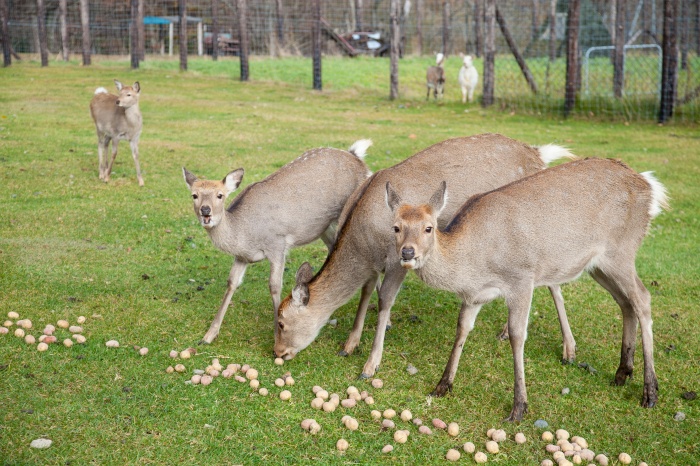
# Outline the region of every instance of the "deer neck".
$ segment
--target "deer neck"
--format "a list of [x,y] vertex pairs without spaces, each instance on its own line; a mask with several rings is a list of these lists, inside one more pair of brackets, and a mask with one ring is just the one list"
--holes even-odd
[[240,242],[243,235],[240,228],[241,222],[237,222],[235,213],[224,210],[223,215],[220,222],[212,228],[206,229],[213,244],[218,248],[230,254],[235,255],[241,254]]
[[431,247],[422,267],[416,270],[417,275],[425,282],[432,287],[448,291],[459,292],[461,288],[460,284],[463,273],[464,265],[470,261],[472,256],[471,251],[466,251],[463,246],[466,238],[460,237],[465,235],[457,235],[453,233],[443,232],[438,230],[435,234],[435,240]]

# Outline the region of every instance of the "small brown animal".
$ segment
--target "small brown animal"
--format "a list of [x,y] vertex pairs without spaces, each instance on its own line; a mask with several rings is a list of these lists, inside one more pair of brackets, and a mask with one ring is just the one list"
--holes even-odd
[[[138,144],[142,128],[142,117],[139,107],[140,85],[137,81],[131,86],[125,86],[119,81],[115,79],[114,81],[119,92],[119,96],[111,94],[103,87],[96,89],[95,94],[90,104],[91,115],[96,127],[98,141],[99,179],[108,182],[111,174],[113,164],[117,155],[118,144],[120,140],[128,140],[130,144],[132,155],[135,165],[139,186],[144,186],[138,156]],[[111,140],[112,146],[112,157],[107,156],[107,151]]]
[[444,61],[445,57],[442,53],[438,53],[436,57],[436,65],[432,66],[427,69],[426,78],[427,93],[426,100],[429,100],[431,89],[433,92],[435,100],[444,96],[445,75],[444,66]]

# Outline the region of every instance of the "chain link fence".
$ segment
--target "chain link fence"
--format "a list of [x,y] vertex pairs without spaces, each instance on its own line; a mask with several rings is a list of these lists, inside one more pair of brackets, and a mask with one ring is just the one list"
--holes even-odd
[[[616,1],[581,0],[579,44],[581,66],[578,99],[574,113],[579,116],[622,118],[629,120],[654,120],[658,114],[661,83],[661,48],[663,25],[663,0],[616,0],[624,3],[624,68],[622,94],[616,98],[613,90]],[[497,46],[495,89],[496,104],[505,110],[548,115],[561,115],[566,81],[566,24],[568,0],[512,0],[496,2],[502,21],[496,35]],[[483,47],[483,0],[408,0],[402,2],[401,30],[403,55],[428,55],[438,52],[454,55],[462,52],[481,58]],[[312,2],[300,0],[247,0],[247,22],[249,50],[252,55],[311,55]],[[388,46],[390,0],[327,0],[321,2],[326,29],[323,54],[348,54],[346,42],[362,53],[380,54]],[[700,122],[700,3],[696,0],[674,0],[678,2],[677,37],[679,48],[677,92],[674,120],[688,122]],[[215,19],[219,30],[220,54],[237,55],[238,20],[235,0],[187,0],[188,30],[188,54],[212,54],[212,28]],[[92,54],[102,55],[127,55],[130,45],[131,4],[123,0],[88,0]],[[178,0],[142,0],[144,11],[144,51],[148,55],[178,56]],[[9,34],[13,51],[20,55],[38,53],[37,0],[4,0],[8,3]],[[57,56],[62,50],[59,0],[44,0],[48,50]],[[80,54],[82,50],[80,1],[68,1],[66,15],[70,54]],[[520,55],[534,79],[536,93],[523,76],[515,54]],[[481,73],[481,60],[474,61]],[[512,37],[510,46],[506,40],[506,34]]]

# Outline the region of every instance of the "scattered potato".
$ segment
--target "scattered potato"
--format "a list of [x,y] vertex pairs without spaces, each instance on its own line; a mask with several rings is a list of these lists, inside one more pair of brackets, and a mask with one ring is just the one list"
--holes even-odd
[[436,418],[432,420],[432,423],[435,428],[442,429],[446,429],[447,426],[445,422],[437,418]]
[[409,431],[401,430],[397,430],[396,432],[395,430],[393,437],[396,442],[402,444],[406,443],[408,439],[408,435],[407,432]]
[[[31,329],[33,325],[30,319],[24,319],[21,326],[25,329]],[[19,323],[18,324],[19,326]]]
[[449,449],[446,454],[446,459],[450,461],[457,461],[460,459],[461,455],[459,451],[455,449]]
[[[79,344],[84,344],[86,341],[86,337],[80,334],[75,334],[71,337]],[[51,337],[47,337],[47,339],[49,338]]]
[[258,389],[260,385],[260,381],[257,379],[251,379],[249,385],[252,389],[256,390]]
[[499,447],[497,442],[493,440],[491,440],[486,442],[485,447],[488,453],[495,454],[499,452]]
[[371,396],[367,396],[364,400],[367,405],[373,405],[375,402],[373,397]]
[[244,374],[250,369],[250,365],[246,364],[244,364],[240,369]]
[[618,459],[619,460],[621,464],[630,464],[632,460],[629,454],[623,452],[619,454]]
[[383,413],[383,417],[387,419],[393,419],[396,415],[396,411],[392,409],[388,408],[390,409],[386,409]]
[[214,369],[220,372],[223,370],[223,366],[222,366],[217,358],[215,358],[212,360],[212,364],[211,364]]
[[342,438],[338,440],[336,444],[336,447],[338,451],[346,451],[349,447],[349,443],[344,439]]
[[542,440],[547,442],[551,442],[554,438],[553,434],[549,431],[546,431],[542,433],[541,438]]
[[182,364],[177,364],[174,369],[176,369],[174,370],[181,373],[186,371],[185,366]]
[[360,400],[365,400],[369,395],[369,394],[366,390],[362,390],[364,391],[360,392]]
[[0,326],[0,334],[7,334],[9,333],[9,329],[3,326]]
[[202,376],[198,374],[194,374],[190,379],[192,383],[196,385],[201,383]]
[[374,388],[379,389],[383,387],[383,381],[380,379],[373,379],[371,383]]
[[283,387],[285,384],[284,380],[281,378],[277,378],[274,382],[274,384],[278,387]]
[[274,363],[277,365],[282,366],[284,363],[284,359],[278,357],[274,359]]
[[46,336],[43,341],[44,343],[49,344],[56,343],[57,341],[57,337],[52,335],[50,336]]
[[328,400],[329,396],[329,395],[328,391],[322,389],[317,392],[316,391],[316,396],[323,399],[324,400]]
[[50,324],[46,325],[42,333],[43,333],[46,335],[52,335],[55,331],[56,330],[54,326]]
[[292,395],[290,391],[288,390],[283,390],[280,394],[279,396],[281,400],[286,401],[290,399],[291,399]]
[[506,440],[507,436],[506,432],[505,431],[501,429],[497,429],[492,433],[491,438],[494,441],[498,443],[502,442],[502,441]]
[[68,348],[72,347],[73,345],[73,341],[70,339],[68,338],[63,340],[63,345]]
[[69,326],[69,325],[68,321],[64,320],[60,320],[57,322],[57,326],[61,328],[67,329]]
[[421,425],[418,430],[419,433],[426,435],[432,435],[432,431],[429,427],[425,425]]
[[411,421],[417,426],[419,426],[423,425],[423,423],[422,419],[419,418],[415,418]]
[[517,444],[524,444],[526,441],[527,440],[525,435],[523,433],[519,432],[518,434],[517,432],[514,438],[514,439]]
[[14,323],[13,322],[8,320],[3,323],[3,326],[8,328],[14,325]]
[[109,348],[115,348],[119,347],[119,342],[116,340],[110,340],[105,343],[105,345]]
[[182,359],[187,359],[191,358],[192,355],[188,349],[184,350],[183,350],[179,353],[179,357]]
[[221,372],[221,376],[225,378],[230,378],[233,376],[233,372],[228,369],[225,369]]
[[351,395],[353,393],[359,393],[359,391],[357,388],[357,387],[351,385],[346,389],[346,393],[347,395]]
[[386,429],[393,429],[395,428],[395,424],[392,420],[388,419],[384,419],[382,422],[382,427]]
[[407,422],[411,421],[412,418],[412,414],[410,410],[406,409],[401,412],[400,417],[403,420],[401,421]]
[[146,356],[144,355],[148,354],[149,350],[147,347],[143,347],[139,349],[139,354],[142,356]]
[[322,405],[322,407],[323,411],[328,412],[334,412],[336,408],[336,404],[331,401],[325,401]]
[[552,466],[554,465],[553,461],[549,459],[544,459],[540,464],[540,466]]
[[18,313],[14,311],[9,311],[7,315],[9,319],[19,319],[19,315]]
[[75,326],[70,326],[68,330],[72,333],[83,333],[84,330],[83,329],[81,326],[77,326],[73,325]]
[[316,385],[312,387],[312,391],[315,396],[319,391],[323,390],[323,388],[317,385]]
[[311,407],[318,410],[322,409],[323,403],[324,403],[323,399],[316,397],[311,402]]
[[486,454],[482,452],[478,452],[474,455],[474,459],[476,463],[482,464],[487,462],[487,458],[488,459]]
[[341,406],[345,408],[352,408],[356,406],[356,401],[353,399],[345,399],[341,401]]
[[565,455],[564,452],[560,451],[555,451],[552,456],[554,460],[554,461],[558,462],[561,460],[565,459]]
[[257,379],[259,375],[258,371],[255,369],[249,369],[245,374],[248,379],[251,380]]
[[309,427],[309,432],[313,435],[317,434],[321,429],[321,427],[319,423],[315,421],[313,421]]
[[80,324],[81,324],[85,323],[86,319],[86,317],[84,316],[79,316],[77,319],[77,323]]
[[226,368],[227,370],[231,371],[232,374],[234,374],[238,371],[239,371],[241,366],[238,364],[237,364],[231,363],[233,364],[228,364]]
[[290,376],[289,376],[285,378],[284,381],[287,386],[292,386],[295,384],[295,380]]
[[43,352],[47,350],[49,345],[43,342],[42,342],[37,345],[37,349],[39,352]]
[[174,350],[171,350],[169,353],[169,357],[174,359],[178,357],[179,355],[178,351]]
[[468,453],[474,453],[475,451],[475,445],[471,442],[466,442],[463,446],[464,451]]
[[394,448],[392,445],[388,444],[382,448],[382,453],[388,453],[392,452]]
[[574,454],[571,458],[572,463],[577,465],[582,463],[582,459],[580,455],[576,454]]
[[559,445],[549,444],[545,446],[545,450],[549,453],[553,453],[561,450],[561,448]]
[[555,433],[557,440],[562,440],[560,439],[568,440],[569,438],[569,432],[563,429],[557,429]]
[[458,436],[459,432],[459,426],[456,422],[451,422],[447,427],[447,431],[450,436],[454,437]]
[[239,375],[235,375],[234,378],[237,382],[241,383],[245,383],[247,380],[246,378]]
[[201,385],[205,386],[210,385],[213,381],[213,377],[210,375],[206,375],[206,374],[201,376]]
[[174,372],[175,370],[173,366],[168,366],[166,369],[166,373],[170,374]]
[[377,410],[372,410],[370,414],[372,418],[372,419],[377,420],[381,418],[381,412]]
[[191,356],[195,356],[197,353],[197,349],[193,347],[190,347],[186,349],[190,354]]
[[21,328],[17,328],[14,332],[14,334],[16,337],[23,338],[25,337],[25,333],[23,329]]
[[24,336],[25,343],[30,344],[32,345],[36,343],[36,338],[32,335],[28,334],[30,335],[25,335],[25,338]]
[[261,387],[258,391],[258,393],[262,396],[268,396],[269,392],[267,388],[263,387]]
[[359,423],[355,418],[349,417],[351,418],[346,419],[345,423],[346,428],[352,431],[356,431],[359,427]]

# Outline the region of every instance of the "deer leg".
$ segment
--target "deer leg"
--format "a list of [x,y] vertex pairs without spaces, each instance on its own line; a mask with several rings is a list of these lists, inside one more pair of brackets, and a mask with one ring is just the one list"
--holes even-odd
[[99,135],[98,136],[98,159],[99,179],[104,181],[105,149],[106,151],[105,144],[105,138]]
[[144,186],[144,181],[141,172],[139,160],[138,155],[139,157],[138,144],[138,139],[134,139],[130,141],[130,146],[134,162],[139,186],[142,187]]
[[365,282],[362,288],[360,302],[357,311],[353,327],[344,345],[344,349],[339,352],[339,356],[347,356],[355,350],[359,344],[370,299],[378,281],[378,277],[375,275]]
[[455,341],[447,364],[439,383],[430,395],[441,397],[451,391],[466,338],[473,328],[477,316],[481,308],[482,304],[474,304],[463,302],[460,310],[457,327]]
[[533,286],[523,289],[510,297],[506,299],[509,311],[508,325],[509,327],[509,338],[513,354],[514,374],[514,400],[512,409],[507,421],[521,421],[524,414],[528,411],[525,379],[524,362],[524,346],[527,335],[527,328],[530,309],[533,291]]
[[464,105],[467,101],[467,90],[465,87],[461,87],[462,97],[462,102]]
[[108,161],[108,165],[106,166],[105,175],[105,181],[109,181],[109,179],[111,175],[113,165],[117,155],[118,145],[119,141],[117,138],[113,138],[111,142],[112,142],[112,155],[111,160]]
[[468,100],[470,103],[473,101],[474,89],[476,88],[472,87],[471,87],[468,92]]
[[285,253],[284,252],[278,257],[268,257],[270,264],[269,288],[273,303],[273,331],[277,328],[278,311],[281,299],[281,292],[285,260]]
[[553,285],[548,287],[556,308],[559,320],[562,335],[563,347],[563,351],[562,362],[565,364],[573,363],[575,359],[576,345],[575,340],[571,331],[567,316],[561,289],[559,285]]
[[379,292],[379,311],[376,331],[370,355],[359,378],[368,378],[373,376],[378,368],[381,362],[383,351],[384,341],[387,325],[390,319],[391,309],[407,271],[398,265],[387,270]]
[[335,242],[336,237],[337,233],[337,223],[333,222],[327,228],[321,235],[320,237],[326,246],[329,252],[329,254]]
[[218,336],[222,322],[226,313],[231,300],[234,293],[241,283],[242,283],[246,268],[248,264],[238,259],[235,259],[228,278],[227,289],[221,305],[212,322],[209,329],[199,343],[202,344],[210,344]]

